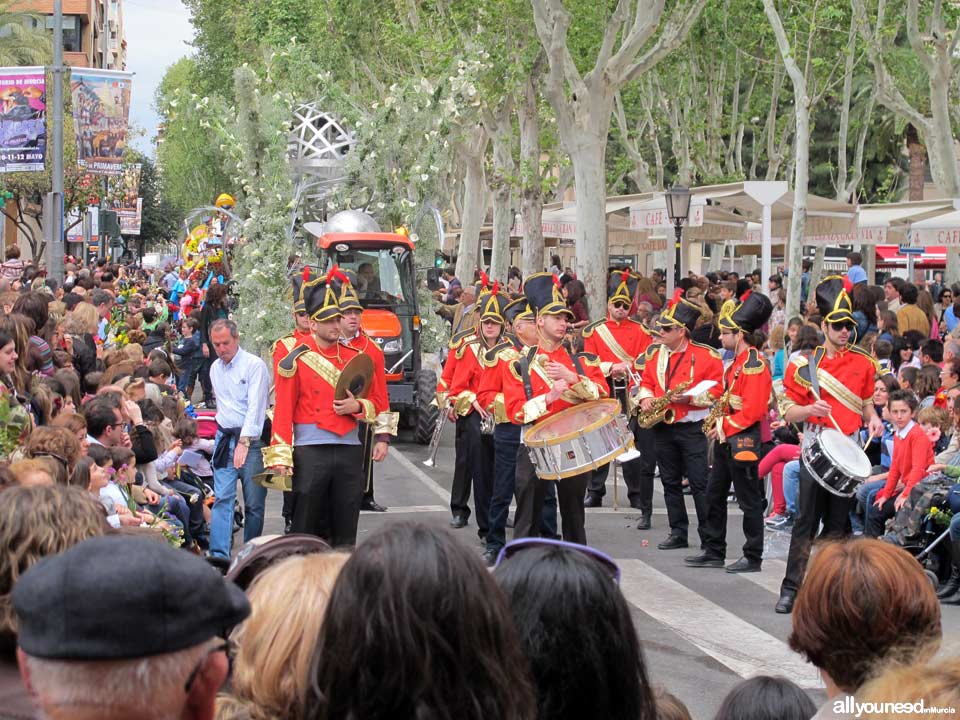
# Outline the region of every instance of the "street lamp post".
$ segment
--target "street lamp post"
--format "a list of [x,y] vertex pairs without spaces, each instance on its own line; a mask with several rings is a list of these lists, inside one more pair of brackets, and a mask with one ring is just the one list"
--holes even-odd
[[681,262],[682,258],[681,247],[683,225],[688,222],[691,202],[691,194],[688,188],[675,185],[666,191],[665,198],[668,217],[672,221],[675,231],[675,257],[674,280],[674,290],[680,286],[681,276]]

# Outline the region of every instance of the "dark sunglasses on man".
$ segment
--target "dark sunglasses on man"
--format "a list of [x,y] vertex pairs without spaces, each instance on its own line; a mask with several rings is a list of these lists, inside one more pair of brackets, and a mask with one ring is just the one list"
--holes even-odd
[[618,565],[609,555],[591,547],[574,543],[546,538],[521,538],[508,543],[501,549],[494,567],[496,567],[523,550],[538,547],[551,547],[562,548],[578,552],[587,556],[599,563],[615,583],[619,585],[621,577],[621,571]]
[[630,305],[627,303],[621,301],[613,302],[613,306],[618,309],[627,310],[629,310]]
[[855,324],[849,321],[844,321],[840,322],[831,322],[830,326],[834,331],[839,332],[845,329],[851,332],[856,328]]

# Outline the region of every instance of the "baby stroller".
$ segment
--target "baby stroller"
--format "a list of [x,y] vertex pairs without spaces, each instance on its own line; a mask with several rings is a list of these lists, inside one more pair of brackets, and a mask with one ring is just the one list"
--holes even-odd
[[897,545],[914,555],[923,568],[935,589],[949,578],[952,568],[952,557],[948,537],[949,513],[949,494],[956,481],[941,474],[935,474],[929,476],[915,486],[911,492],[909,500],[890,522],[890,528],[882,539]]

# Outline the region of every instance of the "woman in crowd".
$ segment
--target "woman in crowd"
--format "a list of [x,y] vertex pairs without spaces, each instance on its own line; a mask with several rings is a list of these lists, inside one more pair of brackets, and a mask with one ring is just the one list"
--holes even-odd
[[540,720],[576,720],[587,716],[609,720],[656,720],[656,708],[642,653],[628,605],[618,587],[619,569],[610,558],[590,548],[541,539],[525,539],[511,542],[505,547],[495,572],[497,582],[506,595],[520,642],[530,663],[537,694]]
[[862,283],[854,285],[851,296],[853,316],[857,326],[856,330],[858,338],[864,338],[868,332],[878,333],[877,314],[877,308],[868,286]]
[[826,686],[828,709],[832,700],[846,694],[855,694],[866,681],[883,670],[889,660],[924,660],[936,654],[941,641],[940,604],[920,564],[906,551],[880,540],[858,539],[824,544],[814,553],[793,609],[789,646],[818,668]]
[[311,660],[329,597],[338,574],[349,556],[344,553],[327,552],[289,557],[268,568],[257,577],[247,592],[252,608],[251,616],[232,633],[231,638],[237,648],[233,666],[231,693],[219,696],[217,706],[217,720],[296,720],[302,717],[301,699],[308,693]]
[[451,535],[416,523],[402,522],[381,528],[358,546],[343,568],[334,587],[317,643],[303,715],[308,720],[431,718],[530,720],[537,715],[527,665],[503,596],[478,555]]
[[19,296],[12,309],[13,313],[18,313],[30,319],[33,325],[33,331],[29,338],[29,349],[27,361],[27,369],[45,376],[52,375],[54,371],[51,348],[46,339],[41,334],[46,330],[49,317],[48,301],[50,296],[36,292],[26,292]]
[[893,343],[895,337],[899,337],[899,331],[896,313],[888,310],[879,311],[877,325],[879,334],[879,338]]
[[[871,720],[920,720],[945,715],[954,716],[960,705],[960,658],[952,657],[939,660],[909,664],[893,664],[880,675],[863,687],[856,697],[856,701],[865,705],[869,703],[874,709],[869,716]],[[922,700],[924,711],[917,707]]]
[[914,392],[920,400],[920,409],[932,406],[935,401],[935,397],[937,392],[941,386],[941,373],[940,368],[935,365],[927,365],[920,368],[917,377],[916,383],[912,388]]
[[757,676],[741,682],[728,693],[713,720],[809,720],[816,714],[817,709],[810,697],[795,683],[783,677]]
[[566,300],[567,307],[570,309],[574,316],[573,328],[576,330],[581,328],[588,324],[590,320],[587,305],[586,290],[582,281],[574,279],[566,283],[563,288],[563,294]]
[[208,407],[212,407],[214,403],[213,393],[209,375],[210,368],[217,357],[209,336],[209,329],[214,322],[219,319],[227,319],[229,315],[228,302],[228,290],[226,285],[216,284],[210,287],[206,294],[205,303],[198,317],[201,348],[204,360],[200,367],[199,377],[203,394],[203,403]]
[[931,327],[929,338],[934,339],[939,339],[941,334],[937,316],[935,311],[933,299],[929,292],[925,290],[920,290],[918,294],[917,305],[924,313]]

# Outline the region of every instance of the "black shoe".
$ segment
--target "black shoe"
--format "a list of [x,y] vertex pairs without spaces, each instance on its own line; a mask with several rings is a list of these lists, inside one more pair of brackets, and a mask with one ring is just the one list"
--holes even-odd
[[688,542],[685,537],[671,534],[666,540],[658,544],[658,549],[665,550],[688,548]]
[[790,614],[793,608],[796,596],[796,593],[789,591],[783,591],[781,594],[775,607],[775,612],[779,614]]
[[454,515],[450,521],[450,526],[456,529],[460,529],[464,527],[468,524],[467,518],[465,516],[458,514],[459,515]]
[[483,557],[485,564],[489,567],[493,567],[496,563],[496,561],[499,555],[499,551],[489,549],[484,552]]
[[940,599],[941,604],[948,605],[960,605],[960,590],[951,595]]
[[954,567],[952,573],[946,582],[938,590],[936,594],[938,598],[943,598],[951,596],[960,589],[960,569]]
[[360,508],[362,510],[376,512],[386,512],[388,508],[379,504],[371,498],[362,500]]
[[761,571],[762,561],[750,560],[742,556],[738,561],[726,567],[726,572],[731,573],[746,573],[759,572]]
[[587,494],[584,500],[584,507],[587,508],[597,507],[601,507],[603,503],[602,497],[592,494]]
[[705,552],[700,555],[694,556],[689,556],[684,558],[684,564],[689,567],[701,567],[720,568],[724,567],[725,559]]
[[204,554],[205,561],[220,572],[225,576],[230,566],[231,562],[230,558],[226,558],[219,555],[213,555],[209,551]]
[[638,520],[636,527],[636,529],[641,530],[647,530],[651,529],[651,514],[642,514]]

